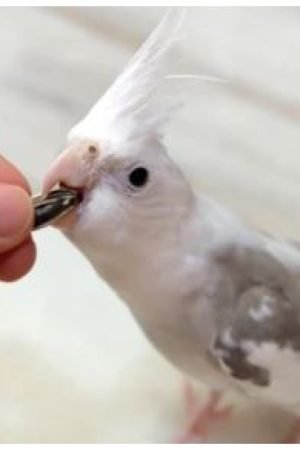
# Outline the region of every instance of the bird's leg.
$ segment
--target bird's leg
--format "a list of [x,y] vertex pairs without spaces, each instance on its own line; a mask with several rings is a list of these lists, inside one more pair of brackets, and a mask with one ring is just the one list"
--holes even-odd
[[197,396],[197,394],[189,381],[185,382],[184,391],[185,400],[187,408],[188,422],[184,431],[176,440],[177,443],[182,443],[195,442],[198,440],[204,441],[208,435],[208,428],[213,422],[224,419],[229,417],[231,412],[231,407],[220,407],[219,404],[222,397],[222,393],[218,391],[212,391],[209,395],[209,397],[204,406],[199,406]]
[[291,444],[295,444],[300,442],[300,419],[297,419],[295,423],[281,442],[281,443],[286,444],[290,443]]

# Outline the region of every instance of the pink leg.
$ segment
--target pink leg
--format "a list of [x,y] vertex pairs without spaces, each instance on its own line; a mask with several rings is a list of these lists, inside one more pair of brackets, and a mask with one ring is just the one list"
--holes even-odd
[[295,444],[300,442],[300,419],[297,419],[296,422],[288,433],[281,442],[281,443],[288,444]]
[[231,407],[218,407],[223,393],[216,391],[212,391],[209,395],[208,399],[204,406],[199,407],[196,393],[195,392],[191,383],[186,382],[185,387],[185,398],[187,407],[188,421],[186,428],[176,441],[176,443],[183,443],[194,442],[198,440],[204,441],[208,435],[208,428],[213,422],[227,418],[230,416],[231,411]]

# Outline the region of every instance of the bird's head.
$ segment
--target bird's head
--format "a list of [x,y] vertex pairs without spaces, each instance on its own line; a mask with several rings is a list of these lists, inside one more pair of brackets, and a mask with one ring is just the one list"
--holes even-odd
[[177,34],[182,19],[180,11],[171,11],[147,40],[112,86],[90,111],[85,118],[74,127],[69,134],[66,148],[49,169],[44,181],[44,192],[51,190],[56,183],[82,190],[83,201],[73,214],[61,226],[74,236],[94,246],[97,238],[104,244],[112,239],[118,244],[123,240],[148,235],[156,239],[173,224],[180,221],[187,215],[193,201],[193,195],[188,184],[178,168],[169,156],[162,141],[161,128],[174,109],[174,105],[157,99],[157,90],[164,83],[166,72],[166,55]]

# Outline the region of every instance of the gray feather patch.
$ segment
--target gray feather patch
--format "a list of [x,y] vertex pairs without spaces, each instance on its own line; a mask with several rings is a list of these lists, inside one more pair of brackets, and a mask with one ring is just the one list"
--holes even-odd
[[217,337],[214,344],[214,351],[222,364],[229,369],[231,376],[237,379],[251,381],[255,386],[268,387],[272,380],[272,375],[268,369],[268,360],[265,366],[259,366],[254,364],[250,361],[252,353],[260,346],[265,343],[274,343],[280,348],[290,348],[296,351],[300,351],[300,322],[297,312],[292,304],[284,295],[280,290],[270,289],[257,285],[245,291],[240,297],[236,310],[232,319]]

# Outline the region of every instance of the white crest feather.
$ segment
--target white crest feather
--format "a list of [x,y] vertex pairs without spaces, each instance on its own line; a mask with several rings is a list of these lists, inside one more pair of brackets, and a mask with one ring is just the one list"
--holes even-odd
[[158,134],[160,128],[169,117],[175,106],[167,102],[159,102],[154,99],[155,92],[163,83],[167,74],[167,56],[172,45],[179,37],[179,31],[183,22],[184,8],[172,8],[164,17],[158,26],[140,48],[120,75],[100,100],[94,105],[85,118],[80,121],[69,133],[69,138],[77,137],[98,140],[123,140]]

